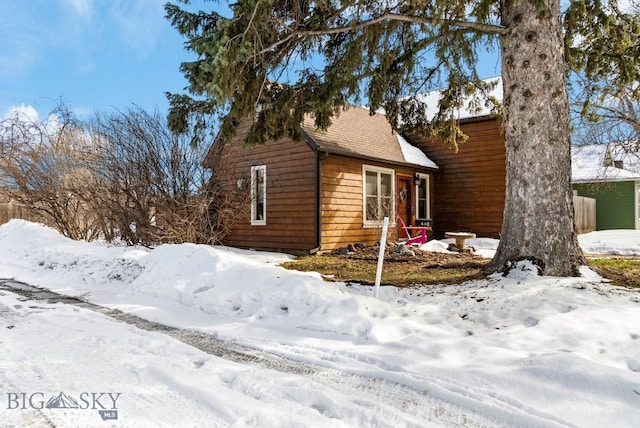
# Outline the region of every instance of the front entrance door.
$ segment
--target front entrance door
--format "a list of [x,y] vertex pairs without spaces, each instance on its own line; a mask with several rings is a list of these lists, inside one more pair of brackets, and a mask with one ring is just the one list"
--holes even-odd
[[[401,175],[397,175],[397,215],[401,218],[405,225],[409,226],[414,221],[412,220],[413,214],[413,177]],[[398,238],[406,238],[405,232],[400,229],[398,231]]]

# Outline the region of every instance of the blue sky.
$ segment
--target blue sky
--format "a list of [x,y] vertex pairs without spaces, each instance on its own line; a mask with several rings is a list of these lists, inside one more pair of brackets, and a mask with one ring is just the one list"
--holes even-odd
[[[33,106],[42,117],[61,100],[80,115],[90,114],[94,111],[129,107],[132,103],[150,111],[157,108],[164,113],[169,105],[163,92],[182,92],[187,84],[179,70],[180,63],[192,59],[183,47],[184,40],[166,19],[163,6],[168,0],[0,0],[0,119],[12,106]],[[226,2],[196,2],[196,8],[226,10]]]

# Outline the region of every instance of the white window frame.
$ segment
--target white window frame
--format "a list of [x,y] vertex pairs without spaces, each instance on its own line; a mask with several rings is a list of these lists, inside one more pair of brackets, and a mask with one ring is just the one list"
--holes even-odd
[[[258,226],[266,225],[267,220],[266,216],[267,212],[266,190],[267,186],[267,176],[266,165],[251,166],[251,169],[251,213],[251,225]],[[261,195],[262,199],[262,212],[259,212],[257,204],[258,202],[258,191],[259,193],[257,177],[260,172],[262,171],[263,183]]]
[[[417,179],[418,179],[415,184],[415,210],[416,218],[425,219],[431,219],[430,206],[430,174],[416,173]],[[426,217],[420,217],[419,203],[420,199],[419,186],[420,180],[426,180]]]
[[[396,183],[395,170],[391,169],[363,164],[362,175],[362,181],[363,185],[362,196],[363,220],[363,227],[370,228],[380,227],[382,223],[382,219],[367,220],[367,185],[366,178],[367,172],[377,172],[377,188],[380,189],[381,185],[381,174],[388,174],[391,178],[391,194],[389,195],[391,203],[390,222],[391,225],[395,224],[395,203]],[[380,196],[378,193],[378,208],[380,208]]]

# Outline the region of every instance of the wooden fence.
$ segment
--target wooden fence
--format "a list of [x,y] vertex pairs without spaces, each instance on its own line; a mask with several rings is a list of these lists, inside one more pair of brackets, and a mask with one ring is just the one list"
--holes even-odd
[[573,196],[574,212],[574,219],[576,226],[577,233],[586,233],[594,231],[596,228],[596,200],[592,198],[581,197],[579,196]]
[[0,202],[0,224],[3,224],[7,222],[12,219],[22,219],[35,222],[40,221],[39,217],[34,213],[30,211],[23,205],[14,201],[7,202]]

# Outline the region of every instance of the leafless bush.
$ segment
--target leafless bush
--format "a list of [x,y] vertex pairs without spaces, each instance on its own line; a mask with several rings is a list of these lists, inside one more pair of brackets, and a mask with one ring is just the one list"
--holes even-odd
[[[49,121],[39,122],[16,116],[0,123],[0,188],[4,194],[36,213],[48,224],[70,238],[90,240],[100,236],[108,240],[120,239],[129,244],[152,245],[158,243],[215,243],[221,239],[234,221],[237,204],[235,196],[221,193],[220,180],[212,180],[210,171],[202,166],[206,147],[192,147],[189,136],[176,136],[167,128],[165,119],[157,113],[149,114],[138,107],[121,112],[99,113],[89,122],[79,123],[66,108],[60,107]],[[209,155],[219,174],[224,168],[224,161],[214,149]]]
[[76,119],[69,110],[62,106],[57,109],[44,121],[35,120],[17,112],[11,117],[0,122],[0,138],[2,154],[0,161],[0,184],[3,194],[24,206],[44,222],[54,227],[66,236],[75,239],[93,239],[98,232],[95,226],[95,217],[85,210],[82,200],[76,191],[75,184],[78,180],[77,176],[85,171],[86,151],[86,140],[82,139],[83,132]]
[[[118,236],[130,244],[179,243],[183,242],[208,243],[218,241],[226,230],[222,225],[227,219],[221,217],[233,214],[223,206],[226,200],[210,178],[210,172],[202,166],[206,148],[191,146],[189,136],[177,136],[169,130],[164,119],[157,112],[152,115],[138,108],[122,112],[96,115],[90,129],[94,144],[98,148],[99,158],[93,173],[99,182],[92,200],[96,210],[102,210],[107,227],[104,233],[108,236]],[[210,212],[220,214],[211,216]]]

